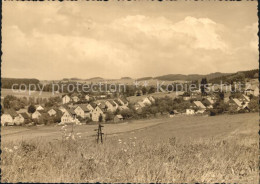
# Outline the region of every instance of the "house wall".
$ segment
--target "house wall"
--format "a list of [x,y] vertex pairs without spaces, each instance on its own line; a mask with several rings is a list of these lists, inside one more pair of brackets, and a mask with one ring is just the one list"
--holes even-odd
[[96,107],[92,113],[92,121],[94,121],[98,122],[99,120],[100,113],[103,117],[103,122],[105,120],[105,116],[102,110],[98,107]]
[[69,123],[74,122],[74,118],[67,112],[65,112],[61,118],[61,122],[64,123]]
[[191,115],[191,114],[195,114],[195,111],[192,109],[186,109],[186,114]]
[[41,115],[38,111],[35,111],[32,115],[33,120],[34,119],[38,119]]
[[62,99],[63,104],[69,103],[71,99],[70,98],[69,96],[64,96]]
[[1,124],[2,126],[7,125],[13,125],[14,124],[12,116],[9,114],[3,114],[1,117]]
[[24,123],[24,119],[20,114],[14,118],[14,124],[19,125],[23,124]]

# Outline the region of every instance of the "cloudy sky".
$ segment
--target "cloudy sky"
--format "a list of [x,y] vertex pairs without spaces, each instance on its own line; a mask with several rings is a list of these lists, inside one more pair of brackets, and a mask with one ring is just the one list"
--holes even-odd
[[2,77],[36,78],[41,79],[61,79],[67,77],[89,78],[98,76],[106,78],[119,78],[127,76],[135,78],[150,76],[156,76],[168,74],[206,74],[214,72],[233,72],[258,68],[258,33],[257,2],[176,2],[84,2],[7,2],[3,2],[2,45],[3,54],[2,59]]

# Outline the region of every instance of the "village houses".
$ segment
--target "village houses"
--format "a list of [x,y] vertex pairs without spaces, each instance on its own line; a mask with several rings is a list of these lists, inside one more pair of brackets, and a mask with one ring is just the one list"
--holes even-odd
[[206,109],[206,107],[200,102],[202,101],[193,101],[191,107],[193,109],[198,109],[196,113],[204,113]]

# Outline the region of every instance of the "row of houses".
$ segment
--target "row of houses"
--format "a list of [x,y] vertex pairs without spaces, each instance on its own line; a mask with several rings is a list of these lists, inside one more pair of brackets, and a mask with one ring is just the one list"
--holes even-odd
[[[188,115],[204,113],[207,109],[212,109],[214,104],[216,103],[216,98],[213,96],[209,96],[203,99],[203,103],[200,101],[193,101],[189,109],[186,109],[186,114]],[[249,106],[250,99],[247,95],[243,94],[238,98],[231,98],[227,101],[223,101],[228,104],[232,107],[237,111],[238,111],[242,109],[249,110]]]
[[[62,104],[56,107],[50,108],[45,108],[41,105],[37,105],[35,113],[29,114],[26,108],[22,110],[24,113],[20,113],[13,110],[7,111],[1,116],[1,121],[2,125],[19,125],[24,123],[24,119],[18,117],[22,117],[25,113],[29,119],[30,116],[34,120],[39,120],[41,116],[45,115],[51,117],[57,116],[61,116],[61,123],[79,122],[79,119],[85,119],[87,118],[91,120],[96,122],[100,120],[101,115],[103,122],[105,119],[107,111],[113,113],[116,111],[120,111],[128,109],[128,102],[126,99],[122,98],[103,100],[99,100],[92,102],[81,104],[73,104],[74,100],[68,100],[69,98],[72,99],[76,96],[69,97],[67,94],[63,98],[63,103],[66,102],[66,104]],[[120,115],[115,117],[120,120],[122,119],[122,116]],[[84,99],[89,100],[88,95],[86,95]]]
[[29,121],[29,117],[28,113],[24,112],[19,113],[12,109],[8,110],[7,109],[3,115],[2,113],[1,120],[1,124],[2,126],[7,125],[19,125],[24,124],[28,119]]
[[[77,94],[72,94],[71,96],[67,95],[64,95],[62,98],[62,102],[63,104],[67,104],[73,102],[77,103],[78,101],[79,103],[80,99]],[[84,101],[85,99],[88,103],[89,102],[91,98],[90,95],[88,95],[88,94],[84,96]]]
[[143,98],[139,100],[137,100],[134,104],[135,110],[138,110],[146,106],[148,106],[155,102],[155,100],[153,96],[148,96]]

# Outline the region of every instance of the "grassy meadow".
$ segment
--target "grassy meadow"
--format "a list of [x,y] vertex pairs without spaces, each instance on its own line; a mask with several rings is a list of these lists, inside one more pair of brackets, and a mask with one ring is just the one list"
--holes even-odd
[[[74,183],[81,182],[165,182],[169,183],[176,182],[204,182],[211,183],[215,182],[236,183],[258,183],[258,114],[241,114],[237,115],[227,115],[212,117],[192,117],[172,118],[162,123],[149,127],[128,131],[125,129],[120,133],[116,133],[106,137],[103,144],[97,144],[93,136],[84,137],[84,132],[75,131],[71,132],[69,128],[63,127],[61,132],[60,139],[54,139],[52,140],[41,137],[16,141],[10,140],[1,145],[2,153],[1,158],[2,182],[72,182]],[[26,134],[31,133],[27,131]]]

